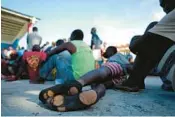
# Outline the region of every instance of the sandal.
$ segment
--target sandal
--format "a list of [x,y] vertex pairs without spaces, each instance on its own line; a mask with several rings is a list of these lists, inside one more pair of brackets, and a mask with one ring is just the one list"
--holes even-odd
[[82,88],[82,86],[78,81],[74,81],[71,83],[59,84],[49,88],[42,90],[39,95],[39,100],[43,102],[44,103],[46,103],[46,100],[51,97],[55,97],[54,96],[59,94],[70,95],[74,95],[81,92]]

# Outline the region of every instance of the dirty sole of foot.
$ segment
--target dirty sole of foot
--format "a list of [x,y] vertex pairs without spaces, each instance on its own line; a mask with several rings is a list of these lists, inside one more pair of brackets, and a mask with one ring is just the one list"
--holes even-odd
[[77,110],[83,109],[92,105],[93,103],[94,105],[97,100],[97,93],[95,91],[91,90],[90,91],[86,91],[79,94],[80,95],[73,96],[69,96],[67,97],[62,95],[58,95],[54,97],[50,104],[53,105],[52,107],[56,108],[57,111],[62,112],[68,111]]

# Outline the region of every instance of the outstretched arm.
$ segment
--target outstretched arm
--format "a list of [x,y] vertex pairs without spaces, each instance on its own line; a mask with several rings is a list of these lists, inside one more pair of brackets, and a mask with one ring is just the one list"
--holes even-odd
[[47,53],[47,57],[49,57],[53,55],[61,52],[65,50],[69,51],[71,55],[72,54],[76,52],[76,47],[70,42],[66,42],[68,43],[65,43],[59,46]]

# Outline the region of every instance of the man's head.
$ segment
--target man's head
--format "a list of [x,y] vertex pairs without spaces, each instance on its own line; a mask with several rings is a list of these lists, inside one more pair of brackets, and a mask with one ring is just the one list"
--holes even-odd
[[77,29],[75,30],[71,33],[70,41],[71,39],[71,41],[76,40],[83,40],[84,35],[82,31],[83,30]]
[[163,9],[165,13],[168,13],[172,11],[175,7],[175,1],[173,0],[159,0],[160,4],[160,5]]
[[58,46],[64,43],[64,40],[60,39],[56,41],[56,46]]
[[38,45],[34,45],[32,49],[32,51],[36,51],[39,52],[40,50],[40,46]]
[[117,53],[117,48],[113,46],[109,46],[106,50],[106,52],[102,55],[106,58],[108,58],[112,56]]
[[38,32],[38,28],[37,27],[33,27],[32,31],[33,29],[33,32]]
[[91,34],[95,34],[96,32],[96,28],[94,26],[91,30]]
[[56,42],[52,42],[52,47],[55,47],[56,46]]

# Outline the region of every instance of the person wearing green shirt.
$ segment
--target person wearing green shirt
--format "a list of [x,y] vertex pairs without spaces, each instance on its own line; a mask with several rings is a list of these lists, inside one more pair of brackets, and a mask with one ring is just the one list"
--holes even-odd
[[[73,31],[70,38],[70,42],[64,43],[47,53],[48,61],[52,61],[53,65],[52,66],[54,67],[58,64],[54,64],[57,62],[55,62],[58,58],[53,59],[53,55],[58,54],[64,51],[68,51],[71,55],[71,64],[68,69],[65,67],[63,68],[64,70],[65,71],[60,73],[65,77],[63,77],[64,82],[68,82],[64,78],[69,77],[69,81],[74,80],[78,80],[81,76],[90,71],[94,69],[95,67],[95,61],[91,50],[89,46],[84,42],[83,41],[83,36],[84,38],[83,32],[79,29],[77,29]],[[62,67],[60,66],[59,69],[56,70],[59,71]],[[46,73],[50,70],[46,71],[44,72]],[[69,69],[69,72],[64,72],[66,71],[68,71]],[[71,65],[71,69],[70,67]],[[58,68],[57,66],[56,68]]]

